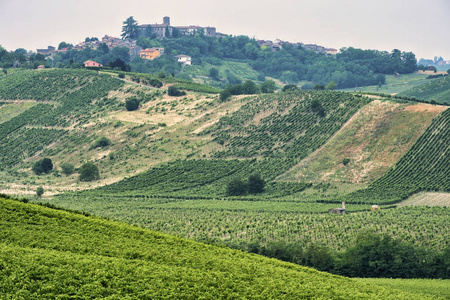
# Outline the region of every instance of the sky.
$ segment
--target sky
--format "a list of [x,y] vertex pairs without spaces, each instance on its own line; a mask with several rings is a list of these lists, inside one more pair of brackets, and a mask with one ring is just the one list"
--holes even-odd
[[252,38],[270,40],[279,39],[292,42],[312,43],[331,48],[351,47],[387,51],[395,49],[415,53],[417,58],[432,58],[440,55],[446,60],[450,60],[450,0],[254,0],[192,0],[186,1],[176,0],[0,0],[0,45],[9,50],[20,48],[36,51],[36,48],[47,48],[48,44],[56,47],[63,41],[76,45],[87,37],[102,37],[106,35],[120,37],[123,21],[132,15],[139,24],[147,24],[162,23],[163,16],[169,16],[173,26],[189,25],[212,26],[219,32],[234,35],[246,35]]

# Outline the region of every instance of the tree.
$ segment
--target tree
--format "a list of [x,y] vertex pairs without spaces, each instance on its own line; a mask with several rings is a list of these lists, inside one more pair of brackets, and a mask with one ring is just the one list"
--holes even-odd
[[317,90],[324,90],[325,88],[326,87],[321,84],[318,84],[314,86],[314,89]]
[[139,29],[137,21],[131,16],[127,19],[127,20],[123,22],[122,31],[122,35],[121,33],[122,39],[137,39],[139,35]]
[[251,194],[255,194],[260,193],[264,191],[265,183],[265,181],[261,178],[259,174],[254,174],[250,176],[249,176],[247,185],[248,192]]
[[119,58],[118,58],[113,61],[112,61],[107,65],[113,69],[119,69],[122,71],[128,72],[132,70],[131,69],[130,65],[126,64],[124,61]]
[[79,168],[79,175],[80,173],[79,180],[82,181],[91,181],[100,179],[99,173],[99,169],[98,168],[95,164],[91,162],[88,162],[84,164]]
[[43,186],[42,188],[41,186],[37,188],[36,193],[37,196],[40,197],[44,194],[44,191]]
[[282,90],[282,92],[298,91],[298,89],[297,85],[293,84],[287,84],[289,85],[285,85]]
[[61,164],[61,168],[63,173],[66,175],[70,175],[74,173],[75,169],[74,165],[70,164],[70,163],[65,162]]
[[170,86],[168,89],[168,95],[171,96],[182,96],[187,94],[185,92],[180,90],[176,87],[174,86]]
[[47,174],[48,173],[53,169],[53,164],[51,159],[49,158],[45,158],[38,161],[33,164],[32,169],[35,174],[39,175],[43,173]]
[[331,81],[324,87],[328,90],[334,90],[337,86],[337,84],[333,81]]
[[229,89],[225,89],[221,91],[219,95],[220,101],[223,102],[227,101],[232,95]]
[[324,117],[326,114],[324,109],[320,101],[316,99],[314,99],[311,103],[311,108],[313,112],[317,113],[320,117]]
[[275,89],[276,89],[276,85],[274,81],[272,80],[265,80],[261,85],[260,87],[261,93],[274,93]]
[[165,37],[167,38],[171,37],[171,34],[168,26],[166,26],[165,31]]
[[235,178],[229,182],[227,186],[227,195],[230,196],[238,196],[246,194],[247,190],[247,184],[239,178]]
[[131,97],[126,100],[125,105],[127,111],[133,111],[138,109],[140,104],[138,99],[135,97]]
[[254,94],[258,93],[258,88],[254,82],[250,80],[247,80],[243,83],[242,88],[242,94]]
[[288,84],[295,84],[299,81],[297,73],[292,71],[283,71],[281,76],[280,77],[280,81],[281,81]]
[[209,72],[210,76],[213,80],[219,81],[220,80],[219,75],[219,73],[217,69],[215,68],[211,68]]

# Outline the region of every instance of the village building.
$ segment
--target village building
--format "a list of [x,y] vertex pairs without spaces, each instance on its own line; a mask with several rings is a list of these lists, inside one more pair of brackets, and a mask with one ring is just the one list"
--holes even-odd
[[157,50],[152,48],[147,48],[147,49],[140,51],[140,55],[139,56],[143,59],[152,60],[160,56],[161,55],[160,51]]
[[178,62],[182,63],[184,65],[190,65],[192,64],[192,60],[191,56],[183,55],[177,55],[176,57]]
[[342,207],[340,208],[333,208],[329,210],[329,213],[338,214],[345,214],[345,202],[342,202]]
[[84,63],[84,67],[103,67],[103,65],[94,61],[90,60],[89,60],[85,62]]
[[184,26],[170,26],[170,17],[167,16],[163,18],[163,24],[144,24],[138,26],[141,34],[149,34],[147,31],[150,30],[150,34],[154,34],[156,37],[161,39],[172,35],[174,28],[178,29],[182,35],[193,35],[201,29],[206,36],[216,37],[216,27],[203,27],[194,25]]
[[56,50],[56,48],[52,46],[48,46],[47,49],[36,49],[37,53],[40,54],[45,55],[49,55]]

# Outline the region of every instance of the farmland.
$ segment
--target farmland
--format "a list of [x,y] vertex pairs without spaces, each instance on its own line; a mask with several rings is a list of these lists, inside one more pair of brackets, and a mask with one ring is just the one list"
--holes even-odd
[[[328,274],[304,267],[225,248],[198,243],[121,223],[38,206],[0,198],[0,231],[1,241],[0,271],[2,282],[1,293],[8,298],[93,298],[118,297],[169,298],[183,296],[201,298],[222,297],[252,297],[258,295],[264,298],[276,298],[283,297],[300,299],[304,297],[333,298],[337,292],[350,298],[357,294],[366,299],[391,298],[427,299],[427,296],[398,291],[391,288],[374,288],[356,280]],[[346,286],[345,291],[339,291],[342,285]]]
[[[137,230],[144,236],[153,230],[190,240],[196,247],[227,247],[276,258],[347,276],[366,276],[351,266],[365,269],[364,262],[385,266],[386,261],[393,261],[389,267],[366,269],[369,277],[415,277],[448,278],[446,256],[450,248],[446,232],[450,232],[448,198],[450,185],[449,162],[450,111],[445,106],[399,101],[381,96],[372,97],[354,93],[330,91],[296,91],[236,96],[224,102],[219,100],[216,89],[182,80],[128,72],[122,82],[115,73],[100,74],[90,71],[52,70],[40,72],[23,71],[0,78],[1,111],[12,115],[0,118],[0,153],[1,171],[0,190],[22,196],[28,194],[30,200],[84,212],[134,225],[116,225]],[[14,244],[14,250],[3,244],[4,251],[23,253],[13,262],[28,269],[26,260],[36,256],[57,257],[55,264],[71,260],[72,254],[57,252],[69,246],[46,247],[42,245]],[[156,266],[145,259],[155,254],[139,250],[115,257],[121,250],[107,259],[99,257],[97,267],[101,269],[110,264],[120,269],[133,258],[150,270]],[[93,161],[100,168],[100,180],[80,183],[76,169],[86,161]],[[78,272],[92,278],[86,266],[92,263],[80,248],[98,257],[106,255],[82,246],[72,253],[81,261]],[[49,156],[56,166],[50,174],[36,175],[31,172],[32,163]],[[266,185],[256,193],[248,188],[252,176],[260,177]],[[180,97],[167,96],[167,87],[173,84],[188,93]],[[131,98],[139,99],[139,109],[126,111],[124,103]],[[66,162],[74,164],[75,174],[61,174],[61,165]],[[240,182],[246,187],[238,194],[229,193],[232,182]],[[329,209],[340,207],[345,202],[346,215],[328,214]],[[374,262],[362,257],[366,246],[373,250]],[[54,213],[31,205],[34,215]],[[48,84],[47,77],[56,82],[48,91],[38,83]],[[108,138],[109,144],[101,147],[93,146],[102,138]],[[45,190],[42,198],[35,196],[38,185]],[[384,245],[391,250],[392,257],[383,257]],[[359,265],[350,263],[350,257],[360,257]],[[373,204],[379,205],[381,210],[370,211]],[[36,217],[35,224],[49,224]],[[120,224],[93,217],[108,224]],[[126,240],[127,247],[135,242]],[[195,244],[194,241],[215,245]]]

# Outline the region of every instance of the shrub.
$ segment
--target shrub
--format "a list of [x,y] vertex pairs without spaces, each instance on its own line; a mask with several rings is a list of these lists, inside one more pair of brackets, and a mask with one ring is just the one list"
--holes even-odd
[[180,91],[177,87],[173,86],[170,86],[168,89],[168,95],[171,96],[182,96],[187,94],[184,91]]
[[127,111],[133,111],[138,109],[140,104],[138,99],[135,97],[131,97],[126,100],[125,104]]
[[125,73],[121,73],[123,72],[119,73],[118,72],[118,77],[123,79],[124,77],[125,79]]
[[63,173],[66,175],[70,175],[74,173],[75,172],[75,168],[74,165],[73,165],[69,163],[65,162],[61,164],[61,168]]
[[99,169],[98,168],[95,164],[91,162],[88,162],[84,164],[79,168],[79,175],[80,173],[79,180],[82,181],[91,181],[100,179],[99,173]]
[[236,196],[245,195],[247,191],[247,184],[239,178],[235,178],[227,184],[227,195],[230,196]]
[[350,164],[350,159],[348,158],[344,158],[342,162],[344,165],[345,167],[349,162]]
[[36,195],[39,197],[40,197],[44,194],[44,190],[43,187],[38,187],[36,191]]
[[265,181],[261,178],[259,174],[254,174],[250,176],[249,176],[248,180],[247,189],[250,194],[255,194],[260,193],[264,191]]
[[92,148],[99,148],[99,147],[103,148],[108,146],[111,145],[111,141],[107,138],[106,137],[102,137],[98,139],[94,142]]

